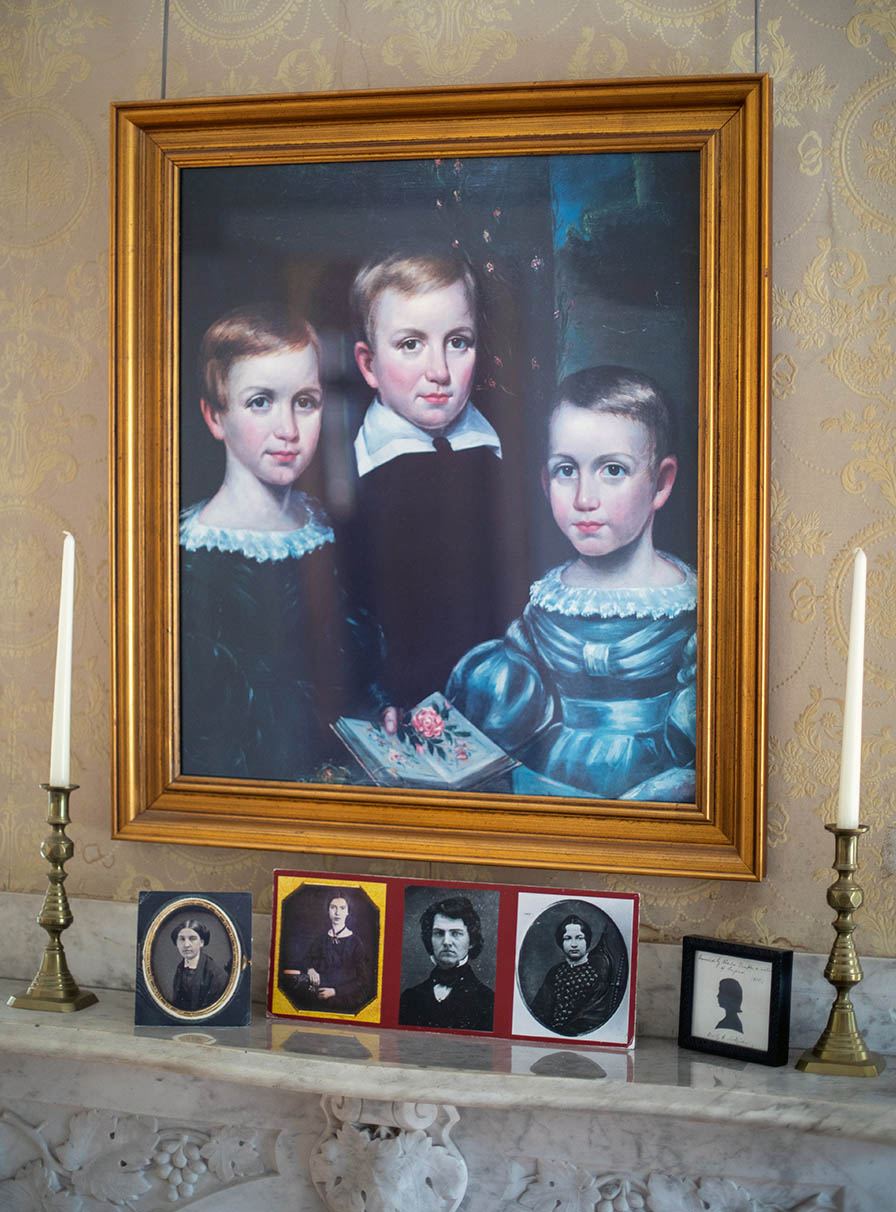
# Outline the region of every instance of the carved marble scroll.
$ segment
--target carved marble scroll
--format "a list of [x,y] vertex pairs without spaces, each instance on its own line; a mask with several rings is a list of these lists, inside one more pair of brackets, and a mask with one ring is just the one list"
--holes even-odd
[[409,1212],[456,1212],[467,1188],[467,1165],[449,1136],[459,1116],[453,1107],[432,1103],[377,1101],[324,1096],[321,1101],[328,1123],[310,1158],[311,1179],[330,1212]]

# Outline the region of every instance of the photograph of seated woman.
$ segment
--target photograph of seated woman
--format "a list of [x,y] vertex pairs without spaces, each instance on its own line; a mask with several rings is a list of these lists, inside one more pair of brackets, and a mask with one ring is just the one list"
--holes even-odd
[[579,1036],[597,1029],[606,1022],[615,1008],[616,992],[613,976],[613,962],[604,945],[606,929],[602,930],[596,944],[592,947],[593,932],[591,926],[581,916],[570,914],[559,923],[555,932],[555,941],[565,958],[548,971],[530,1007],[533,1014],[543,1025],[562,1035]]
[[280,986],[297,1008],[315,1010],[319,1013],[339,1013],[356,1014],[372,997],[375,991],[372,967],[367,948],[349,924],[352,912],[352,898],[348,890],[327,889],[323,909],[327,924],[305,949],[297,967],[282,968]]
[[640,372],[610,365],[589,368],[567,376],[559,385],[550,419],[542,486],[557,526],[572,546],[572,558],[533,584],[528,604],[502,637],[476,646],[454,667],[445,693],[459,711],[522,764],[512,775],[515,792],[666,802],[693,802],[695,797],[697,573],[683,561],[653,547],[654,517],[671,495],[677,472],[671,413],[657,385]]
[[192,1012],[205,1009],[214,1004],[222,995],[228,983],[228,975],[206,950],[211,936],[208,926],[197,918],[186,918],[178,922],[170,932],[171,938],[181,957],[174,973],[171,1005],[182,1011]]

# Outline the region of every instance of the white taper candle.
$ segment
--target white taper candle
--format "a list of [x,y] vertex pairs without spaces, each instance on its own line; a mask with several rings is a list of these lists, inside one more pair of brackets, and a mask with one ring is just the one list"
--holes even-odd
[[839,793],[836,823],[840,828],[856,828],[859,823],[859,810],[861,763],[861,739],[867,560],[863,549],[857,548],[855,552],[849,638]]
[[75,540],[67,530],[64,537],[58,625],[49,782],[52,787],[69,786],[70,780],[71,690],[72,668],[74,586],[75,564]]

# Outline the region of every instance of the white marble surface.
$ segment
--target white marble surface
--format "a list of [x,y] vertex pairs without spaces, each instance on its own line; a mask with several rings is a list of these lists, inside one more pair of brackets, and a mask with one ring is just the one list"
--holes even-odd
[[17,1066],[31,1072],[35,1061],[62,1066],[73,1058],[86,1064],[144,1067],[177,1075],[180,1082],[215,1081],[291,1095],[325,1094],[370,1099],[439,1101],[459,1106],[512,1110],[520,1107],[638,1114],[722,1123],[737,1120],[760,1126],[887,1143],[896,1142],[896,1066],[892,1063],[878,1079],[826,1078],[720,1059],[681,1050],[672,1042],[645,1038],[631,1054],[565,1046],[526,1044],[365,1028],[343,1028],[266,1019],[258,1007],[250,1027],[181,1031],[175,1028],[134,1028],[132,994],[102,990],[98,1004],[75,1014],[43,1014],[8,1007],[4,1002],[18,984],[4,980],[0,985],[0,1051],[3,1055],[4,1092]]
[[[259,1005],[246,1028],[134,1028],[132,992],[99,989],[99,1003],[75,1014],[38,1013],[5,1005],[22,981],[0,980],[0,1207],[75,1207],[76,1198],[96,1188],[104,1198],[88,1205],[100,1212],[116,1212],[110,1191],[131,1192],[133,1212],[153,1212],[171,1205],[159,1151],[187,1138],[209,1163],[197,1182],[175,1200],[203,1212],[254,1212],[269,1205],[283,1212],[339,1212],[387,1207],[392,1212],[523,1212],[560,1206],[587,1212],[625,1195],[624,1207],[654,1212],[729,1212],[736,1207],[758,1212],[884,1212],[896,1181],[896,1057],[878,1079],[824,1078],[686,1052],[671,1040],[643,1037],[631,1053],[594,1049],[267,1019]],[[439,1140],[375,1125],[416,1118],[425,1109],[456,1119],[451,1144],[465,1177],[456,1201],[407,1204],[407,1190],[433,1193],[424,1166],[438,1160]],[[311,1167],[324,1156],[332,1181],[323,1203]],[[35,1176],[58,1185],[42,1193],[53,1202],[33,1202]],[[342,1109],[341,1127],[325,1117],[320,1098]],[[390,1190],[391,1175],[401,1174],[405,1195]],[[51,1172],[46,1159],[61,1159],[63,1167]],[[676,985],[671,968],[664,975],[670,989]]]
[[[74,923],[62,936],[72,975],[80,985],[108,989],[134,989],[136,962],[136,905],[72,898]],[[681,946],[654,944],[640,945],[637,1002],[637,1036],[677,1039],[681,960]],[[865,977],[852,993],[859,1026],[869,1048],[887,1054],[896,1054],[896,959],[861,958]],[[35,975],[47,936],[35,922],[43,900],[39,895],[0,892],[0,914],[5,924],[3,947],[0,953],[0,976],[29,983]],[[827,956],[795,953],[790,1044],[795,1048],[812,1047],[825,1025],[835,991],[822,977]],[[253,919],[253,1001],[265,1002],[270,935],[270,915],[254,914]],[[861,921],[855,938],[861,951]]]

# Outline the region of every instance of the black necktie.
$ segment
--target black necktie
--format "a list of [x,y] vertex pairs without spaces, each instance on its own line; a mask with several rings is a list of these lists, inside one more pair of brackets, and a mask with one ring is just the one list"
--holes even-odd
[[444,454],[451,453],[453,449],[449,441],[446,437],[440,435],[433,438],[433,446],[436,452],[440,454]]

